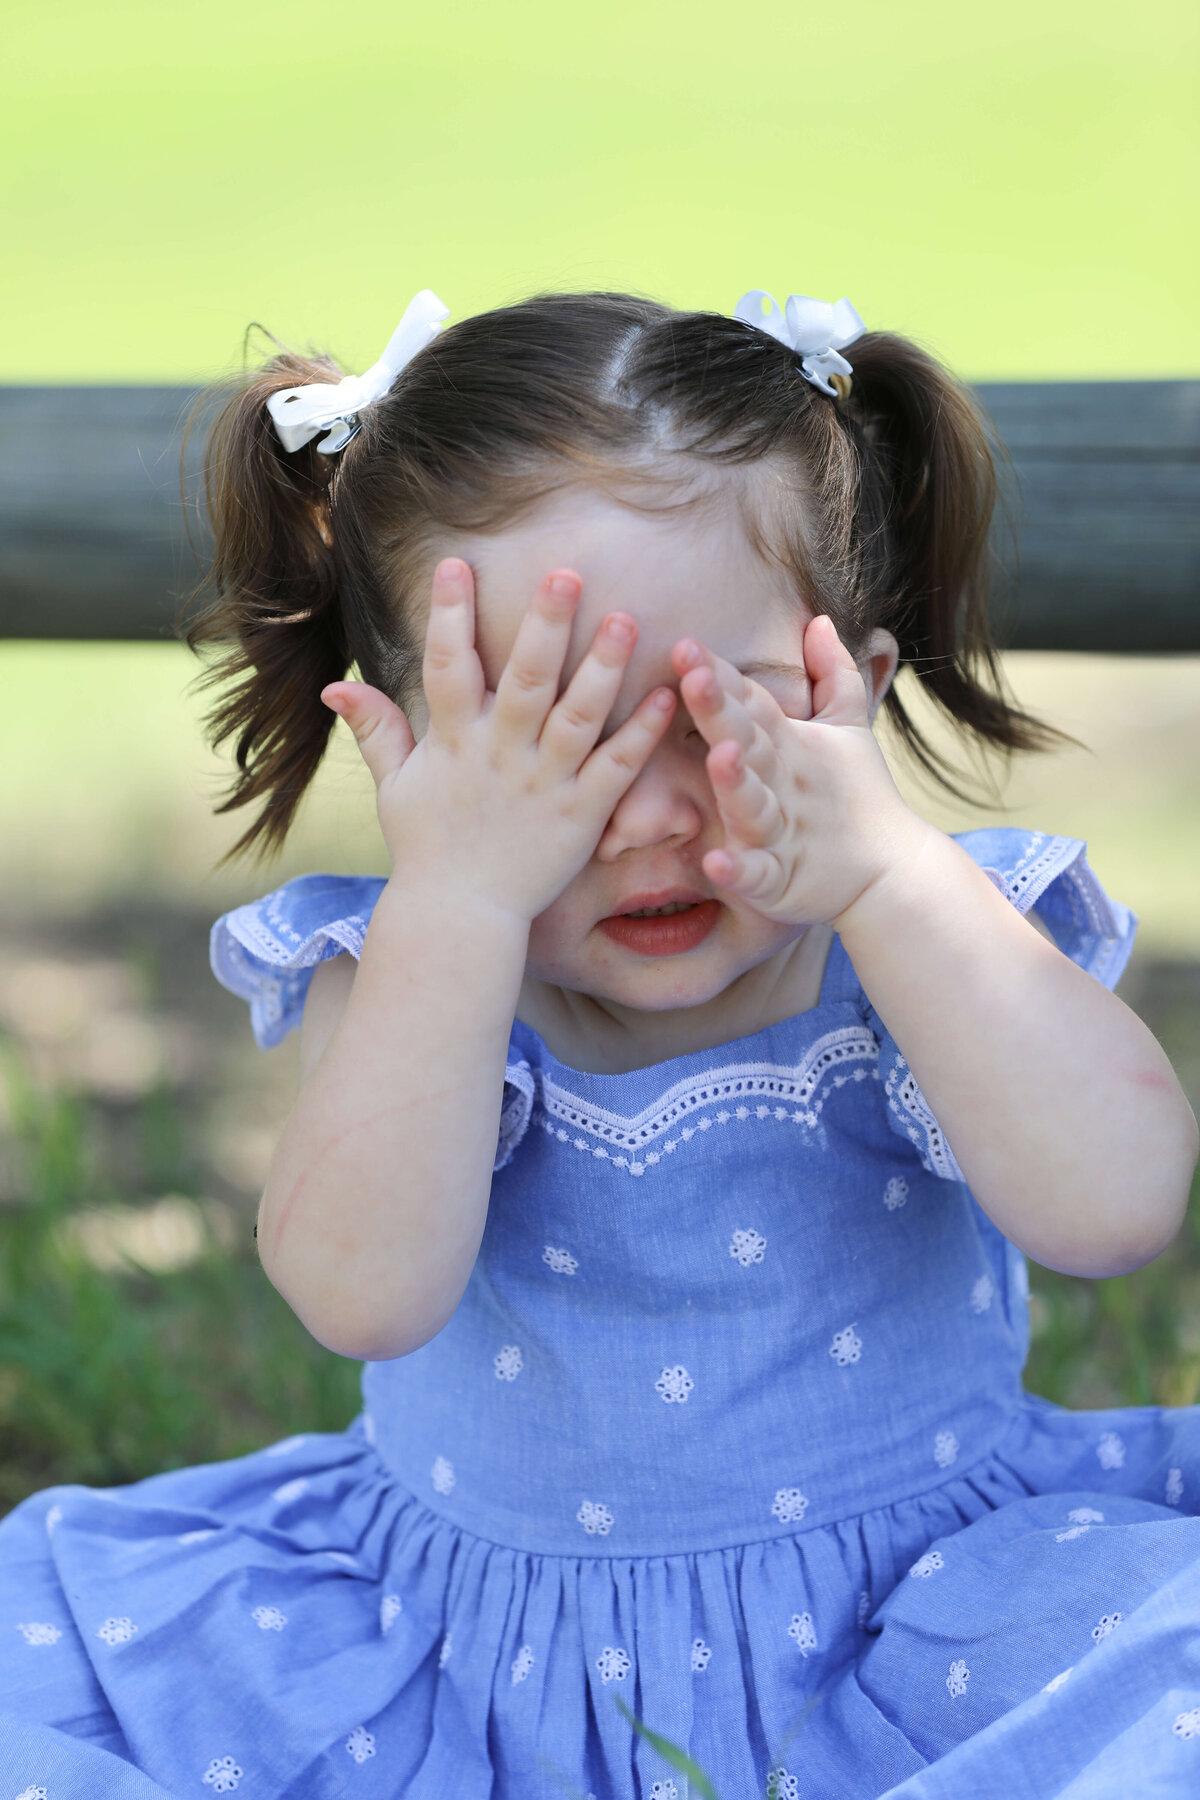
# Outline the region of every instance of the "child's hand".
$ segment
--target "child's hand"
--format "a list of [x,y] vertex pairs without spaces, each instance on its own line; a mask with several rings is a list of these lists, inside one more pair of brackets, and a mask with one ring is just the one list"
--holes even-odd
[[693,640],[682,640],[671,654],[684,702],[710,747],[706,762],[726,836],[725,845],[705,854],[702,867],[709,880],[745,900],[765,916],[788,923],[833,922],[880,877],[918,851],[934,829],[905,806],[870,728],[866,687],[857,666],[827,616],[818,616],[805,628],[803,654],[810,685],[812,716],[804,721],[786,715],[771,693]]
[[545,910],[589,860],[620,797],[642,769],[670,722],[677,702],[670,688],[652,690],[619,729],[597,748],[638,636],[635,621],[621,611],[607,615],[560,699],[558,691],[582,584],[577,573],[558,569],[545,578],[523,619],[495,693],[489,692],[475,644],[474,585],[471,567],[455,557],[440,563],[434,577],[422,675],[430,727],[418,743],[404,714],[382,693],[362,683],[340,682],[323,689],[322,700],[349,723],[377,787],[380,823],[399,879],[433,887],[448,902],[467,895],[530,921]]

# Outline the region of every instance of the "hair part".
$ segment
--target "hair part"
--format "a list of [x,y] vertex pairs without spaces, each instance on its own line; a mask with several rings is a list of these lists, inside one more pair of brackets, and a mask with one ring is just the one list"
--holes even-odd
[[[916,344],[887,333],[869,333],[855,344],[851,394],[831,400],[803,379],[795,352],[755,327],[716,314],[680,313],[631,295],[549,294],[465,319],[437,337],[402,370],[386,396],[362,412],[359,431],[338,457],[283,450],[265,407],[277,390],[343,375],[333,359],[281,351],[226,398],[209,433],[204,491],[214,539],[207,608],[186,631],[190,645],[220,647],[203,681],[222,690],[208,717],[213,745],[233,739],[236,775],[220,810],[260,808],[233,849],[279,849],[327,746],[333,718],[318,694],[353,668],[405,707],[419,690],[422,650],[415,628],[434,544],[456,534],[499,532],[563,486],[581,482],[659,489],[665,506],[690,503],[681,470],[772,471],[770,486],[746,480],[738,499],[750,541],[786,570],[802,603],[829,616],[852,654],[880,627],[898,638],[901,662],[966,740],[1010,754],[1072,740],[1010,702],[988,621],[989,533],[996,502],[996,472],[983,419],[969,393]],[[906,750],[936,783],[962,800],[971,796],[892,684],[883,707]]]

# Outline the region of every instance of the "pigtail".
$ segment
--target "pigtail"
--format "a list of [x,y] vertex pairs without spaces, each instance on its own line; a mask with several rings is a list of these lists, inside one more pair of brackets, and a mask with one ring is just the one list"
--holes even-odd
[[[983,418],[969,393],[912,342],[887,334],[870,334],[854,346],[852,397],[838,403],[859,445],[862,586],[885,602],[875,618],[899,639],[901,666],[909,666],[938,707],[981,745],[1001,748],[1008,755],[1017,750],[1043,750],[1073,739],[1013,704],[1006,694],[1003,671],[989,626],[990,532],[997,499],[996,469]],[[929,742],[893,684],[884,702],[890,721],[914,759],[939,785],[962,800],[971,798],[955,781],[953,765]]]
[[322,687],[345,676],[349,662],[339,600],[339,578],[329,500],[339,460],[319,454],[313,443],[292,454],[283,449],[265,407],[274,392],[313,381],[337,382],[342,373],[331,360],[282,352],[224,401],[208,430],[204,469],[204,500],[213,539],[212,560],[203,589],[212,603],[184,632],[189,646],[219,645],[219,654],[201,679],[202,687],[228,687],[213,704],[206,723],[214,749],[232,738],[237,772],[218,813],[256,804],[261,809],[229,853],[279,849],[326,748],[335,716],[318,700]]

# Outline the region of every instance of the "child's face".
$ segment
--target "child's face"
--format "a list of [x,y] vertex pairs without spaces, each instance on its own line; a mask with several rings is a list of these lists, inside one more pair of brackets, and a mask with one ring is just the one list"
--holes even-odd
[[[798,602],[784,571],[766,562],[749,544],[732,503],[676,513],[638,512],[590,489],[573,489],[553,496],[517,524],[497,534],[459,537],[435,545],[436,556],[460,555],[475,569],[477,602],[476,643],[489,689],[494,691],[533,593],[548,572],[560,566],[578,571],[584,585],[561,683],[566,685],[606,613],[620,609],[636,619],[640,635],[604,736],[614,731],[653,687],[680,685],[669,658],[680,638],[692,638],[754,677],[792,717],[807,718],[812,713],[802,661],[802,637],[813,612]],[[537,980],[642,1011],[689,1007],[712,1000],[740,975],[795,942],[807,927],[769,921],[745,902],[719,893],[703,873],[700,859],[724,837],[705,763],[708,747],[681,702],[665,738],[614,809],[590,862],[532,924],[526,973]],[[639,903],[635,897],[678,889],[720,901],[714,926],[696,947],[672,954],[647,954],[607,935],[600,922]],[[875,633],[862,668],[873,714],[894,669],[894,639]],[[410,709],[414,730],[424,730],[424,710]]]

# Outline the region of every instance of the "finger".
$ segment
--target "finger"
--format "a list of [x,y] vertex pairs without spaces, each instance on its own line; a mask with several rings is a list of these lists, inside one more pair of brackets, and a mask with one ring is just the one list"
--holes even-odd
[[706,764],[721,818],[727,833],[740,845],[759,848],[778,841],[784,822],[783,811],[775,791],[750,768],[739,746],[732,740],[726,740],[709,752]]
[[607,614],[598,629],[592,643],[565,690],[546,718],[539,743],[552,762],[574,772],[596,745],[619,692],[638,635],[635,621],[626,613]]
[[604,809],[606,818],[643,768],[662,738],[676,710],[677,697],[671,689],[663,687],[652,691],[614,734],[593,751],[579,772],[576,785],[585,802]]
[[730,738],[739,745],[748,764],[765,780],[772,780],[777,767],[777,752],[770,727],[771,715],[767,708],[772,708],[779,719],[785,717],[770,695],[759,688],[765,706],[755,706],[749,691],[757,686],[727,664],[732,683],[723,677],[721,669],[706,662],[684,676],[680,685],[681,695],[698,728],[712,748]]
[[346,721],[353,733],[364,760],[377,786],[403,766],[415,745],[414,735],[404,713],[382,692],[363,683],[339,682],[323,688],[321,695],[322,702]]
[[827,615],[817,615],[806,628],[803,643],[803,656],[812,687],[813,721],[824,724],[869,725],[869,713],[865,683],[851,653],[842,642],[832,621]]
[[557,698],[582,586],[581,579],[575,571],[559,568],[545,577],[522,619],[505,667],[498,680],[492,717],[496,726],[517,740],[529,744],[535,743]]
[[769,906],[777,902],[784,886],[782,869],[777,858],[768,850],[755,848],[743,849],[726,846],[706,853],[702,859],[701,867],[707,878],[717,886],[736,893],[753,904]]
[[441,731],[452,731],[478,717],[487,690],[483,670],[475,646],[474,578],[470,566],[460,558],[447,558],[438,563],[433,579],[422,666],[422,682],[431,725]]

